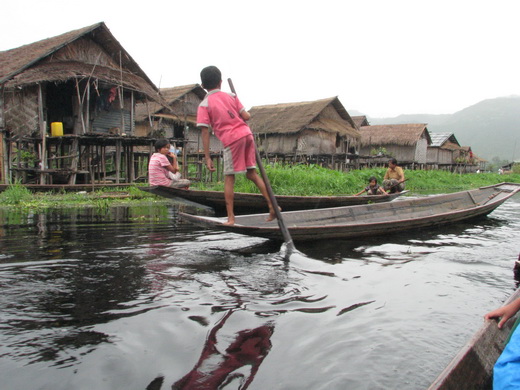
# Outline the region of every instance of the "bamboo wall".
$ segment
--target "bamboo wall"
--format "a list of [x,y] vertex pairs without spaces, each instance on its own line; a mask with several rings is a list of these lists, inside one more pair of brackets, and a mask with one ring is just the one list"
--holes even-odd
[[4,90],[4,102],[3,106],[4,110],[3,114],[5,127],[12,132],[21,136],[27,136],[34,132],[39,130],[38,97],[38,91],[36,87],[31,87],[20,90]]

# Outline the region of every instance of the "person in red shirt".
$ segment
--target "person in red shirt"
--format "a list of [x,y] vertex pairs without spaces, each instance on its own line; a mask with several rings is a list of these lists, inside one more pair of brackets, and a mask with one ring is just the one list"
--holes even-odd
[[224,147],[224,193],[228,218],[227,225],[235,224],[234,205],[234,194],[235,174],[246,173],[246,177],[256,185],[266,200],[269,210],[268,221],[274,220],[276,215],[268,194],[265,183],[256,171],[256,154],[253,134],[246,122],[251,116],[245,109],[235,94],[221,91],[222,78],[220,70],[214,66],[208,66],[201,71],[202,87],[208,91],[207,95],[199,105],[197,115],[197,126],[201,129],[206,165],[210,171],[215,171],[209,148],[209,128],[211,127],[215,135],[222,143]]

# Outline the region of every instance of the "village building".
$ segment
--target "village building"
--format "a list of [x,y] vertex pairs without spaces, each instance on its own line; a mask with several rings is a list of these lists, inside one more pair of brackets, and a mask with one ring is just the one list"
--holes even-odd
[[106,180],[111,171],[117,181],[131,182],[143,175],[138,172],[146,163],[134,159],[134,148],[140,146],[152,147],[154,139],[135,137],[135,104],[141,102],[167,107],[157,88],[110,32],[103,22],[13,49],[0,52],[0,147],[1,182],[6,183],[15,179],[27,182],[32,180],[41,184],[63,181],[74,185],[80,174],[84,181]]
[[354,122],[337,97],[307,102],[277,104],[273,105],[257,106],[250,108],[251,117],[249,124],[257,139],[257,145],[260,151],[266,155],[290,161],[308,161],[318,157],[328,161],[329,166],[333,165],[334,161],[348,164],[351,158],[356,158],[359,147],[360,135]]
[[517,173],[519,173],[520,171],[520,160],[513,160],[513,161],[501,167],[499,171],[500,174]]
[[[391,124],[387,125],[361,126],[360,130],[361,136],[360,162],[364,165],[370,165],[388,161],[388,157],[392,157],[397,159],[399,165],[411,169],[424,169],[427,163],[427,148],[431,143],[431,139],[426,124]],[[379,160],[375,161],[369,158],[379,156]]]
[[478,169],[480,170],[485,169],[486,161],[480,158],[474,154],[470,146],[461,146],[459,150],[456,150],[455,161],[458,165],[458,171],[464,173],[475,173]]
[[453,167],[456,163],[456,158],[460,155],[461,146],[453,133],[429,133],[432,141],[427,150],[427,163],[429,168],[445,170],[453,170]]
[[[196,125],[197,108],[206,95],[206,91],[198,84],[190,84],[190,85],[171,87],[173,88],[161,88],[160,93],[169,107],[169,111],[156,103],[141,103],[136,106],[136,129],[135,134],[138,136],[151,136],[164,137],[175,140],[183,140],[185,153],[202,153],[203,149],[201,131]],[[215,153],[222,152],[222,144],[212,133],[210,136],[210,150]]]
[[360,116],[353,116],[351,117],[355,124],[357,129],[359,129],[363,126],[368,126],[370,125],[366,116],[364,115]]

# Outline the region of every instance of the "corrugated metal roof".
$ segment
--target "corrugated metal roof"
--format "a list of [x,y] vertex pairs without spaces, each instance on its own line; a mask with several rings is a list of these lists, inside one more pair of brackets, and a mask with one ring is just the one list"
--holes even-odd
[[431,141],[432,141],[431,145],[428,146],[433,147],[439,147],[443,146],[446,142],[450,141],[450,142],[459,146],[460,146],[453,133],[430,133]]

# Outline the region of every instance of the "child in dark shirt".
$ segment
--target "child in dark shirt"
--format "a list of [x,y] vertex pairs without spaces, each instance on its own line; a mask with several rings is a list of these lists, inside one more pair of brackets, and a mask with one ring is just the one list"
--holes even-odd
[[384,195],[388,195],[388,194],[382,187],[377,184],[377,178],[373,176],[369,178],[369,185],[363,189],[363,190],[356,194],[354,195],[357,196],[362,194],[367,191],[367,195],[380,195],[378,194]]

